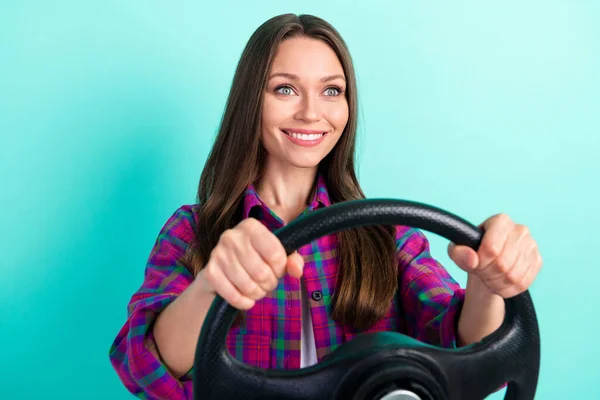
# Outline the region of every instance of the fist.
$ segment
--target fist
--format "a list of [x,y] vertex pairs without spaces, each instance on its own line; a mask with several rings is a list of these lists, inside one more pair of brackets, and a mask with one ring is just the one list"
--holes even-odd
[[514,223],[506,214],[497,214],[483,222],[480,226],[484,231],[481,243],[477,252],[466,246],[460,246],[450,243],[448,250],[449,257],[455,262],[457,266],[468,273],[477,275],[480,279],[491,292],[505,298],[513,297],[527,290],[535,279],[542,266],[542,259],[536,242],[530,234],[529,230],[526,226]]
[[208,262],[195,279],[200,279],[202,287],[210,292],[218,294],[231,305],[237,309],[244,310],[252,308],[256,301],[260,300],[277,287],[278,280],[287,273],[296,278],[302,277],[303,259],[296,251],[288,257],[280,240],[259,221],[253,218],[248,218],[240,222],[237,226],[222,233],[218,243],[212,251]]

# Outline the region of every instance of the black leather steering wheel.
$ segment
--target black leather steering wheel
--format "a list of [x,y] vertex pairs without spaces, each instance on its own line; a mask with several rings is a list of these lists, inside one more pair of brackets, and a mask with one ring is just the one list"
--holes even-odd
[[[540,366],[540,340],[537,318],[529,291],[505,300],[506,310],[505,319],[499,329],[479,342],[457,349],[445,349],[423,343],[400,333],[388,332],[360,334],[350,341],[338,347],[319,363],[307,368],[292,370],[263,369],[245,364],[233,358],[226,347],[226,337],[238,311],[217,295],[208,313],[200,333],[195,355],[193,374],[194,400],[260,399],[264,400],[337,399],[368,400],[419,399],[425,400],[482,399],[508,382],[505,399],[531,400],[535,396]],[[477,250],[481,241],[482,231],[464,220],[441,209],[415,202],[390,199],[363,199],[338,203],[303,216],[275,232],[289,254],[304,245],[325,235],[356,227],[370,225],[405,225],[433,232],[458,244],[466,245]]]

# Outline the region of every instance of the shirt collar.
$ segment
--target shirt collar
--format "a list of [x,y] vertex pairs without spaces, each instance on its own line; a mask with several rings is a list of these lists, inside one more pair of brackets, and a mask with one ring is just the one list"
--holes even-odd
[[[309,205],[309,209],[316,209],[320,207],[326,207],[332,204],[328,192],[326,184],[326,180],[322,173],[318,173],[315,186],[314,186],[312,194],[312,199]],[[262,207],[268,210],[268,207],[259,197],[252,182],[247,188],[244,193],[243,217],[244,219],[249,217],[251,212],[254,207]]]

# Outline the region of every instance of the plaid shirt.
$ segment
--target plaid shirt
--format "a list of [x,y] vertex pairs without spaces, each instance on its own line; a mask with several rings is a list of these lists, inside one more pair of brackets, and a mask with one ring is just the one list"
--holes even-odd
[[[183,205],[169,218],[158,237],[148,259],[143,284],[133,296],[128,306],[128,317],[110,348],[110,360],[120,379],[130,392],[142,399],[193,399],[191,371],[179,379],[174,379],[156,352],[151,326],[159,313],[190,285],[194,278],[179,261],[189,243],[194,239],[193,225],[197,220],[198,205]],[[419,230],[404,226],[396,226],[396,239],[398,255],[399,290],[386,316],[364,332],[395,331],[404,333],[424,342],[443,347],[456,347],[457,321],[464,298],[464,292],[443,267],[430,254],[428,240]],[[232,328],[227,339],[227,345],[232,355],[243,362],[263,368],[300,369],[301,330],[300,280],[285,275],[275,290],[249,310],[243,324]],[[340,345],[352,339],[359,331],[338,323],[331,318],[331,295],[334,291],[338,267],[336,257],[337,235],[328,235],[298,249],[305,262],[303,275],[307,289],[318,361]],[[253,217],[259,220],[272,231],[283,226],[283,222],[261,201],[251,184],[244,194],[244,218]],[[323,177],[319,176],[314,198],[304,214],[331,205]]]

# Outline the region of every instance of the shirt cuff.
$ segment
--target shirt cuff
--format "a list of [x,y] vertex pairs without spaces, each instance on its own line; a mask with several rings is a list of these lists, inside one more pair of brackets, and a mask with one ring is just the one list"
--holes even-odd
[[134,306],[129,319],[120,336],[112,346],[110,356],[113,366],[128,390],[137,397],[148,399],[159,399],[172,398],[183,399],[187,398],[186,389],[181,381],[174,377],[160,358],[153,333],[153,326],[158,314],[162,310],[176,298],[176,294],[162,294],[153,297],[144,299]]
[[439,332],[440,338],[440,345],[444,348],[454,349],[458,348],[458,323],[464,301],[465,289],[461,288],[454,292],[447,309],[444,313],[441,320]]

